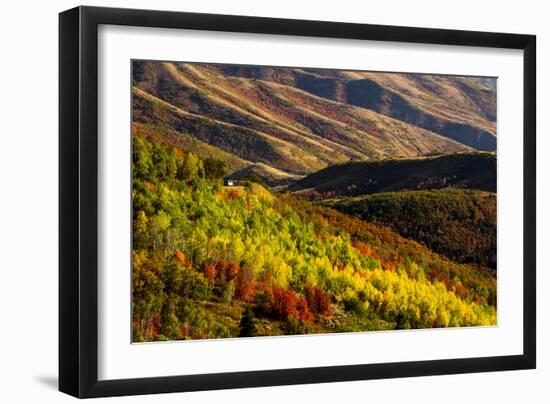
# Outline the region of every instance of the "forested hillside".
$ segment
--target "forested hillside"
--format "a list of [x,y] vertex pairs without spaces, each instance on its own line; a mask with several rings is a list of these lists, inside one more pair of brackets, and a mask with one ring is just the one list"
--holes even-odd
[[382,193],[372,195],[339,199],[326,202],[327,205],[344,213],[352,215],[368,221],[390,226],[394,230],[405,237],[417,240],[435,251],[445,255],[455,261],[484,266],[496,269],[496,193],[450,188],[437,190],[409,191]]
[[163,137],[142,120],[133,132],[133,342],[142,341],[355,331],[496,324],[496,281],[493,274],[453,262],[389,230],[298,199],[290,195],[278,196],[257,183],[245,182],[239,187],[224,187],[222,180],[227,168],[224,161],[215,157],[202,158],[182,146],[179,140]]
[[450,187],[481,190],[491,192],[496,192],[496,156],[491,153],[462,153],[431,157],[408,159],[392,159],[372,161],[351,162],[331,166],[310,175],[290,185],[289,190],[300,193],[315,199],[323,199],[337,195],[363,195],[384,192],[408,190],[436,189]]

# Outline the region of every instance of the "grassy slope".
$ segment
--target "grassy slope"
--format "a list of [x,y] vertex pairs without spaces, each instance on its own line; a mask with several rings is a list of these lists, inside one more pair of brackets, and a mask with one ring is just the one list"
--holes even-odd
[[478,149],[491,151],[495,150],[496,140],[496,88],[493,80],[446,76],[366,72],[360,71],[345,71],[325,69],[292,69],[230,66],[220,66],[219,69],[226,73],[241,77],[261,79],[299,88],[303,90],[322,97],[369,109],[442,135]]
[[190,133],[202,142],[213,146],[247,161],[271,164],[281,170],[301,174],[317,170],[325,165],[321,160],[304,152],[297,146],[246,126],[240,126],[223,122],[204,116],[188,112],[175,107],[138,89],[134,89],[134,95],[133,100],[134,122],[180,133]]
[[332,166],[314,173],[291,185],[290,190],[299,192],[310,191],[340,195],[361,195],[382,192],[418,189],[432,189],[443,188],[451,186],[455,187],[477,189],[496,193],[496,158],[493,154],[485,153],[466,153],[424,158],[388,160],[364,162],[352,162]]
[[238,180],[245,179],[258,178],[266,184],[271,187],[285,186],[300,179],[301,177],[289,174],[262,163],[256,163],[248,166],[241,170],[233,172],[228,178]]
[[385,193],[349,198],[345,198],[327,202],[327,205],[344,213],[369,221],[389,226],[395,231],[404,236],[418,241],[432,249],[456,261],[496,268],[496,194],[479,191],[447,188],[439,190],[406,191]]
[[[466,151],[468,147],[452,141],[436,134],[363,108],[321,97],[292,85],[286,85],[273,81],[239,77],[223,74],[213,66],[164,63],[147,63],[134,65],[134,84],[138,90],[133,93],[140,101],[134,104],[134,121],[140,123],[146,114],[151,102],[164,101],[167,108],[175,108],[187,118],[178,122],[164,122],[174,130],[192,133],[204,141],[244,159],[264,163],[294,174],[302,174],[315,171],[328,165],[350,160],[424,155],[431,153]],[[230,137],[240,137],[242,142],[239,148],[231,147],[215,133]],[[278,149],[270,158],[256,156],[258,150],[265,147]],[[255,143],[246,136],[251,133],[264,139],[269,145]],[[195,133],[197,122],[206,127],[202,133]],[[281,158],[296,160],[298,164],[280,163]]]

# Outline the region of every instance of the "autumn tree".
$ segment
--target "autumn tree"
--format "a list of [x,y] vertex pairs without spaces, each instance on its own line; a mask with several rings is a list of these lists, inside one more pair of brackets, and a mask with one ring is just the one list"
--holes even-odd
[[315,314],[321,314],[327,316],[332,316],[332,311],[330,303],[330,299],[327,293],[317,286],[307,285],[304,289],[304,294],[309,307],[311,311]]

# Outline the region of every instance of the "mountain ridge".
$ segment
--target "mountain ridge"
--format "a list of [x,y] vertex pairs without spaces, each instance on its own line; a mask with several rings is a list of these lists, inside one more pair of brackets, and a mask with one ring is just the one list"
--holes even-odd
[[303,178],[289,186],[288,190],[297,193],[311,193],[313,197],[323,198],[322,194],[347,195],[356,196],[384,192],[420,189],[438,189],[452,186],[462,188],[476,189],[484,191],[496,192],[496,155],[489,153],[463,153],[410,159],[401,159],[355,162],[349,162],[331,166]]
[[[294,85],[301,89],[323,97],[367,108],[449,137],[481,150],[494,151],[496,146],[496,87],[484,85],[491,80],[486,77],[484,82],[471,78],[449,76],[370,72],[362,71],[344,71],[328,69],[273,68],[224,66],[218,68],[225,73],[232,74],[242,77],[254,77],[289,85]],[[286,70],[292,70],[297,76],[293,77]]]
[[[134,123],[156,125],[184,135],[191,133],[202,142],[252,163],[262,163],[292,175],[305,175],[329,166],[347,161],[420,156],[439,153],[471,152],[472,147],[430,130],[419,127],[377,111],[389,107],[382,103],[377,107],[366,108],[349,103],[346,95],[338,94],[354,76],[359,80],[373,80],[364,72],[341,72],[341,77],[323,77],[306,69],[262,68],[164,62],[144,62],[134,61],[133,69]],[[332,96],[321,94],[306,83],[312,77],[335,86]],[[450,121],[459,141],[462,122]],[[490,132],[490,128],[479,126],[477,130]],[[386,84],[385,92],[396,92]],[[405,95],[401,94],[399,99],[406,103]],[[368,99],[373,94],[365,93],[363,98]],[[438,117],[446,109],[441,106]],[[254,69],[261,73],[254,78]],[[468,116],[473,116],[475,111],[471,109]],[[245,69],[248,77],[242,77]],[[461,105],[469,105],[464,100]],[[485,119],[478,115],[477,120]]]

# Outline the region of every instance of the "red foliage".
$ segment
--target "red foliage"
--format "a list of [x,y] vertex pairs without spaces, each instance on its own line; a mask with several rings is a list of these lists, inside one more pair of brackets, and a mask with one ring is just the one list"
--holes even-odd
[[239,192],[236,190],[232,189],[228,191],[227,190],[227,195],[229,199],[238,199],[240,196]]
[[273,299],[271,303],[273,309],[276,315],[282,319],[286,319],[291,316],[298,318],[298,314],[296,308],[297,299],[297,295],[293,291],[287,290],[281,287],[273,287]]
[[315,314],[321,314],[327,316],[332,316],[332,312],[329,295],[322,289],[317,286],[306,286],[304,289],[304,294],[310,310]]
[[372,251],[369,245],[366,244],[360,241],[354,241],[353,243],[352,241],[352,246],[358,250],[361,255],[367,255],[372,256]]
[[227,268],[226,269],[226,276],[228,280],[232,280],[236,278],[240,270],[240,267],[238,263],[230,262]]
[[[454,291],[457,296],[464,299],[468,296],[468,290],[464,286],[452,279],[445,273],[439,272],[441,273],[432,273],[427,276],[427,279],[431,282],[438,281],[444,284],[448,291]],[[474,301],[476,301],[476,296],[479,297],[476,292],[474,296]]]
[[256,283],[252,273],[249,269],[245,268],[240,268],[237,275],[237,279],[235,291],[235,295],[237,299],[247,302],[253,298],[256,288]]
[[236,278],[239,272],[240,268],[239,264],[228,260],[222,259],[218,259],[215,265],[218,274],[224,284]]
[[311,313],[307,300],[303,297],[296,294],[293,290],[280,287],[274,287],[272,296],[271,305],[273,310],[277,317],[286,320],[292,317],[296,319],[303,320],[307,322],[313,321],[314,317],[313,313]]
[[403,261],[402,257],[395,253],[390,253],[380,254],[376,252],[367,244],[360,241],[353,241],[352,246],[358,250],[361,255],[367,255],[379,261],[382,269],[389,271],[395,272],[399,266]]
[[296,305],[296,311],[298,312],[299,318],[299,319],[303,320],[307,322],[312,322],[314,319],[314,315],[310,310],[307,302],[306,299],[300,296],[297,300]]

